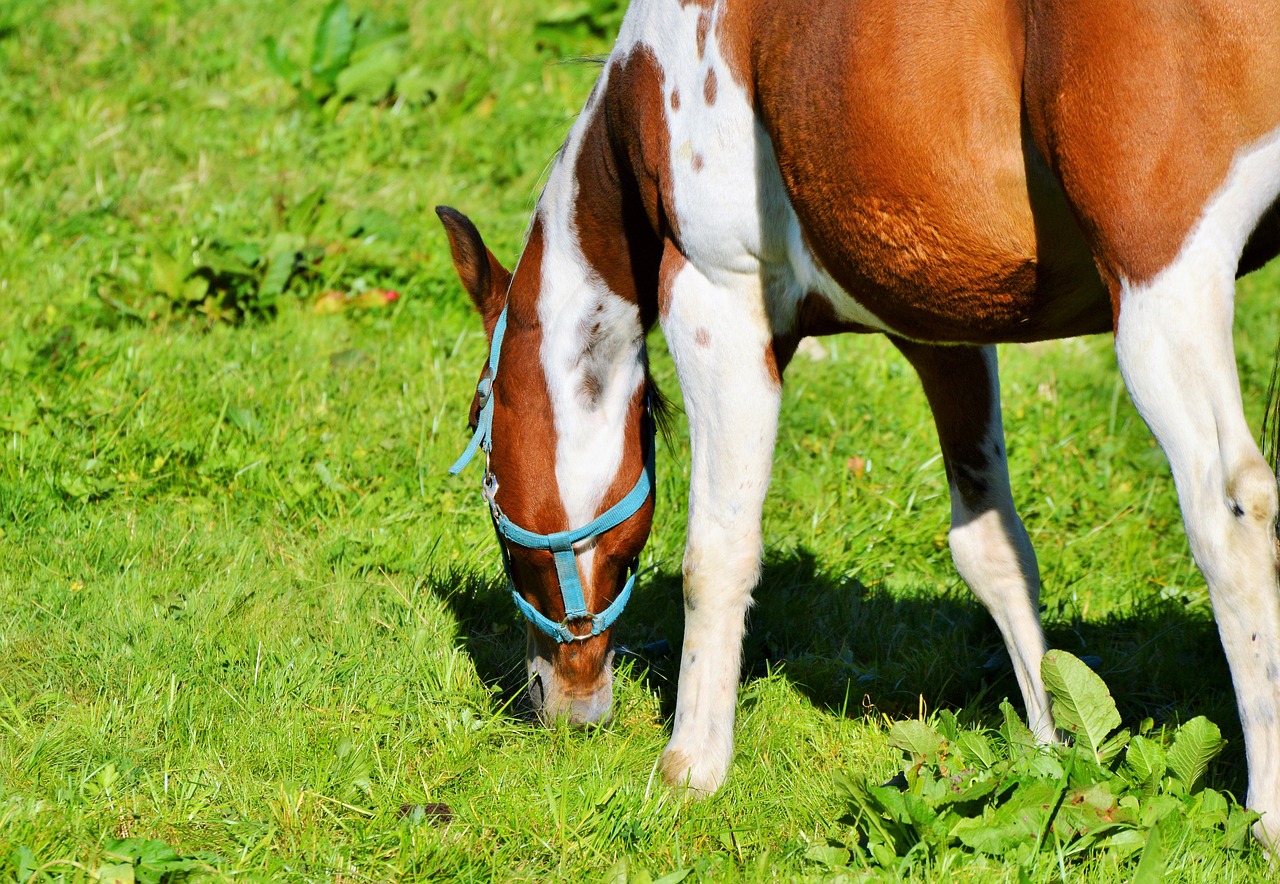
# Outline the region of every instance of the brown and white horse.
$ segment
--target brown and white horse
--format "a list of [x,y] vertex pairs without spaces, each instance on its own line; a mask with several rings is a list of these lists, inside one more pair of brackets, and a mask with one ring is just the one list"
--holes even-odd
[[[550,173],[514,275],[502,268],[463,215],[440,209],[458,271],[492,335],[501,310],[507,310],[501,367],[492,379],[490,486],[495,511],[531,532],[556,533],[588,523],[637,487],[647,445],[645,333],[659,321],[678,370],[690,427],[692,466],[684,572],[686,627],[673,732],[661,764],[666,780],[705,793],[719,788],[730,764],[742,636],[762,551],[761,514],[773,460],[783,371],[802,336],[847,331],[887,333],[916,368],[935,416],[953,503],[950,547],[960,574],[993,615],[1008,646],[1031,724],[1043,741],[1054,737],[1038,665],[1045,649],[1039,622],[1037,561],[1012,499],[1005,455],[994,344],[1112,331],[1126,387],[1170,461],[1193,553],[1205,576],[1234,680],[1249,765],[1248,805],[1263,813],[1257,832],[1269,844],[1280,840],[1280,590],[1277,585],[1277,484],[1243,417],[1232,339],[1234,278],[1280,250],[1280,0],[1015,0],[863,2],[846,0],[633,0],[615,47]],[[561,641],[530,625],[528,664],[533,701],[544,715],[586,724],[608,717],[611,697],[610,634],[582,620],[565,624],[581,640]],[[615,599],[650,531],[651,496],[632,516],[572,547],[588,610],[599,613]],[[552,622],[565,619],[554,555],[504,542],[509,572],[520,597]]]

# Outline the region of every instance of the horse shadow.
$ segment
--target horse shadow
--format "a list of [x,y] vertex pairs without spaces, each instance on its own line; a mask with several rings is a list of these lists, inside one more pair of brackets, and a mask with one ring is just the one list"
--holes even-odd
[[[1002,719],[998,704],[1006,697],[1022,713],[1019,689],[1001,636],[991,617],[958,578],[946,586],[903,587],[829,571],[812,552],[803,549],[766,556],[744,644],[743,681],[782,677],[815,707],[846,719],[879,716],[898,719],[918,716],[921,710],[950,709],[966,725],[996,728]],[[1190,609],[1176,600],[1154,598],[1099,621],[1044,613],[1047,645],[1069,651],[1090,663],[1108,683],[1126,726],[1135,729],[1148,717],[1158,729],[1202,714],[1220,726],[1229,746],[1215,764],[1212,781],[1243,795],[1245,769],[1242,738],[1229,673],[1215,627],[1206,610]],[[473,572],[426,580],[428,588],[445,601],[458,621],[461,640],[477,671],[509,715],[527,718],[531,714],[524,698],[524,630],[502,582],[478,578]],[[674,713],[683,619],[680,573],[661,570],[644,574],[626,613],[615,628],[616,666],[622,677],[638,680],[657,697],[665,717]]]

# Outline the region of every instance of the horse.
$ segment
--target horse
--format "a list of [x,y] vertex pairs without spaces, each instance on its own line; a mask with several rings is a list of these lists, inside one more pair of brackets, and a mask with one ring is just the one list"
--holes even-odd
[[652,465],[654,406],[645,335],[660,323],[684,394],[692,457],[683,571],[685,627],[672,732],[659,764],[665,781],[697,795],[715,792],[729,770],[745,618],[761,568],[762,510],[774,455],[783,374],[802,337],[846,332],[886,334],[916,370],[935,419],[951,500],[950,548],[957,570],[997,623],[1011,658],[1031,729],[1045,743],[1056,739],[1039,665],[1043,655],[1037,558],[1013,502],[1006,457],[995,344],[1111,332],[1125,387],[1170,463],[1192,553],[1206,580],[1235,690],[1248,764],[1248,806],[1262,814],[1254,834],[1268,846],[1280,845],[1280,587],[1277,583],[1277,482],[1244,419],[1232,337],[1234,279],[1280,253],[1280,0],[1158,0],[1091,4],[1082,0],[913,0],[884,4],[845,0],[633,0],[587,102],[550,168],[515,269],[508,272],[462,213],[438,207],[457,273],[480,315],[491,346],[470,412],[475,435],[460,464],[482,449],[488,499],[513,597],[527,619],[529,696],[541,717],[584,725],[608,719],[612,694],[612,625],[626,601],[653,520]]

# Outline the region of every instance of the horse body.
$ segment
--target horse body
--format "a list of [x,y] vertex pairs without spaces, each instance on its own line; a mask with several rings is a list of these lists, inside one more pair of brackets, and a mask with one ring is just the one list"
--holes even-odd
[[[626,15],[617,44],[552,170],[516,273],[507,275],[462,216],[443,214],[456,264],[492,335],[495,315],[507,305],[511,331],[493,387],[494,507],[544,533],[584,524],[625,496],[641,470],[646,382],[644,334],[659,320],[677,368],[688,414],[692,455],[688,541],[684,561],[686,630],[673,735],[661,762],[666,779],[705,792],[719,787],[729,766],[743,627],[762,552],[760,520],[774,453],[782,373],[801,336],[842,331],[887,332],[918,372],[935,416],[952,498],[951,549],[960,573],[993,615],[1008,645],[1033,729],[1045,741],[1054,738],[1038,664],[1045,650],[1037,613],[1039,581],[1034,552],[1014,507],[1005,459],[995,352],[989,345],[1114,330],[1125,384],[1170,459],[1193,552],[1208,581],[1237,692],[1250,769],[1249,805],[1265,813],[1258,832],[1270,841],[1280,834],[1280,606],[1275,549],[1276,485],[1243,419],[1230,333],[1234,273],[1270,259],[1280,246],[1280,41],[1278,4],[1033,2],[912,0],[886,6],[834,0],[636,0]],[[608,635],[559,644],[530,628],[529,667],[535,706],[582,723],[606,717],[610,698]],[[574,547],[588,603],[596,612],[613,600],[650,530],[651,499],[632,519]],[[565,612],[549,553],[508,548],[512,581],[528,602],[554,620]]]

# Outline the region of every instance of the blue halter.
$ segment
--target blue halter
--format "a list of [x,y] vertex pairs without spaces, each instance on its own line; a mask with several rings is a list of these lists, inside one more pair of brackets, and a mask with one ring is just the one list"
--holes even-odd
[[[644,467],[634,487],[623,499],[586,525],[573,530],[541,534],[521,528],[506,516],[496,502],[497,481],[489,466],[492,443],[493,406],[492,389],[507,321],[507,310],[505,306],[494,327],[486,375],[480,380],[477,390],[480,407],[476,429],[469,444],[448,472],[456,476],[469,464],[478,449],[485,450],[486,466],[482,487],[500,543],[509,590],[518,609],[527,619],[548,636],[562,643],[585,640],[600,634],[614,624],[629,599],[637,577],[637,562],[629,563],[626,583],[614,602],[600,613],[592,614],[587,608],[572,544],[601,535],[625,521],[640,509],[654,487],[656,435],[650,418],[651,433]],[[529,549],[548,550],[553,554],[566,618],[558,624],[531,606],[515,588],[509,557],[503,539]],[[589,635],[576,635],[568,629],[569,621],[589,619],[592,625]]]

